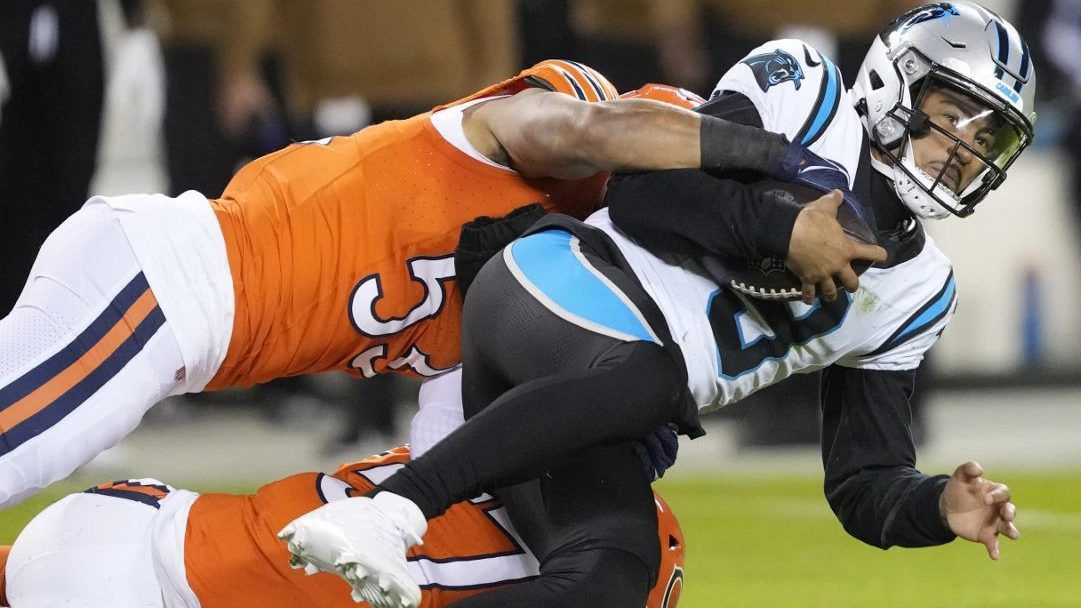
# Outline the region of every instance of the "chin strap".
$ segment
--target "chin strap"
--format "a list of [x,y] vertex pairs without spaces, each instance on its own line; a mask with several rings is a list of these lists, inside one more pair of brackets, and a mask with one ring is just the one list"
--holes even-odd
[[901,160],[900,166],[894,166],[894,185],[898,195],[905,204],[914,212],[921,217],[928,219],[942,219],[948,217],[952,214],[949,208],[943,204],[942,200],[952,200],[956,203],[956,198],[948,188],[941,184],[934,188],[934,195],[930,189],[935,179],[915,165],[913,161],[906,157]]
[[871,155],[870,161],[873,169],[886,176],[892,180],[893,176],[893,169],[891,165],[878,159],[876,155]]

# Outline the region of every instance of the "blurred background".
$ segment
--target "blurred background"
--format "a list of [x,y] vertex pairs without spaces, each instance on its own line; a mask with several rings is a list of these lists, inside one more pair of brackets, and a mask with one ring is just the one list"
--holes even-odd
[[[650,82],[673,83],[707,97],[718,77],[755,46],[774,37],[802,37],[833,58],[851,83],[873,35],[901,12],[920,3],[902,0],[490,0],[0,0],[0,311],[11,309],[43,238],[90,195],[197,190],[213,199],[242,163],[295,141],[352,132],[374,122],[411,115],[472,92],[545,58],[572,58],[600,70],[622,91]],[[959,312],[921,373],[915,408],[922,463],[927,470],[946,470],[971,457],[986,467],[1063,476],[1074,488],[1081,465],[1081,201],[1081,154],[1071,148],[1081,127],[1081,0],[987,0],[983,3],[1017,25],[1032,47],[1038,79],[1039,119],[1035,144],[1010,170],[1010,178],[970,219],[927,224],[954,264],[961,298]],[[386,377],[361,382],[332,374],[285,380],[247,390],[172,399],[153,408],[137,433],[80,472],[80,479],[152,476],[194,487],[247,487],[288,473],[331,466],[404,441],[417,387],[408,380]],[[781,383],[707,421],[708,437],[684,445],[676,480],[795,474],[811,491],[821,468],[817,453],[817,377],[805,376]],[[1049,527],[1081,531],[1081,506]]]

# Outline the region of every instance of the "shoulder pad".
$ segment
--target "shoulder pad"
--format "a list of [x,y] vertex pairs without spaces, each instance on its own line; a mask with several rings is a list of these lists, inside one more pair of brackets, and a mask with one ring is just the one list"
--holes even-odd
[[809,146],[821,137],[848,95],[839,70],[831,60],[806,43],[791,38],[769,42],[756,48],[726,73],[716,85],[713,96],[723,91],[736,91],[750,98],[758,109],[765,129],[785,134],[790,140]]
[[[954,275],[951,268],[947,266],[941,269],[948,272],[944,280],[940,277],[936,280],[924,279],[917,284],[921,287],[904,294],[911,300],[907,306],[899,307],[901,314],[897,315],[890,324],[893,329],[889,336],[872,350],[857,357],[847,365],[854,367],[885,370],[912,369],[918,366],[926,351],[932,347],[951,320],[957,305],[957,297]],[[911,286],[915,281],[911,280],[903,281]],[[887,272],[898,273],[900,269],[892,269]]]

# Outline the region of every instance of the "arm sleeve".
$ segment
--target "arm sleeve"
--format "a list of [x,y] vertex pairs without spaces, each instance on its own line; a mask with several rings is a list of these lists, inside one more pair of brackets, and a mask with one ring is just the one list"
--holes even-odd
[[928,476],[915,469],[915,450],[910,432],[911,414],[909,402],[916,370],[900,371],[861,370],[834,365],[827,369],[823,379],[822,400],[822,452],[825,471],[825,491],[829,504],[847,532],[863,542],[884,549],[892,546],[917,547],[938,545],[952,541],[955,536],[941,519],[937,503],[949,476]]
[[737,258],[760,256],[786,257],[793,227],[800,208],[797,204],[751,190],[738,180],[718,178],[698,170],[671,170],[615,176],[609,184],[606,198],[612,222],[629,236],[651,251],[682,253],[692,255],[713,254]]
[[[629,236],[651,251],[681,253],[695,256],[710,254],[743,258],[757,256],[786,257],[793,226],[800,209],[796,204],[750,190],[740,179],[755,178],[756,174],[742,176],[737,172],[715,175],[697,170],[672,170],[643,173],[615,175],[609,184],[606,199],[612,221]],[[742,93],[719,94],[697,109],[702,113],[750,126],[762,127],[762,120],[754,104]]]

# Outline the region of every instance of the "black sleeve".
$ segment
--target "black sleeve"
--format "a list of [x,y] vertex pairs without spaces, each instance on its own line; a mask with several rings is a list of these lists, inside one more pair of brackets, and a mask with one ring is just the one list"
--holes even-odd
[[938,545],[952,541],[955,536],[941,519],[937,503],[949,476],[928,476],[915,469],[915,450],[910,432],[911,414],[909,403],[916,371],[879,371],[854,369],[833,365],[825,371],[822,387],[822,453],[825,470],[825,491],[829,504],[847,532],[865,543],[885,549],[891,546],[916,547]]
[[[692,255],[715,254],[740,258],[759,256],[786,257],[792,230],[799,207],[792,203],[753,191],[743,183],[762,176],[745,172],[729,172],[715,175],[697,170],[674,170],[614,176],[610,182],[606,198],[612,220],[618,227],[642,245],[654,251],[683,253]],[[723,92],[696,109],[699,113],[762,129],[763,123],[757,110],[749,98],[738,92]]]
[[480,216],[464,224],[459,232],[459,241],[454,254],[455,269],[459,292],[463,299],[476,276],[487,261],[506,246],[519,237],[531,226],[546,214],[541,204],[535,203],[514,209],[511,213],[501,217]]
[[643,246],[654,251],[684,253],[693,255],[716,254],[728,257],[743,258],[759,256],[786,257],[793,227],[800,208],[797,204],[759,192],[752,191],[739,181],[715,177],[699,170],[670,170],[614,176],[609,182],[606,200],[613,223]]

